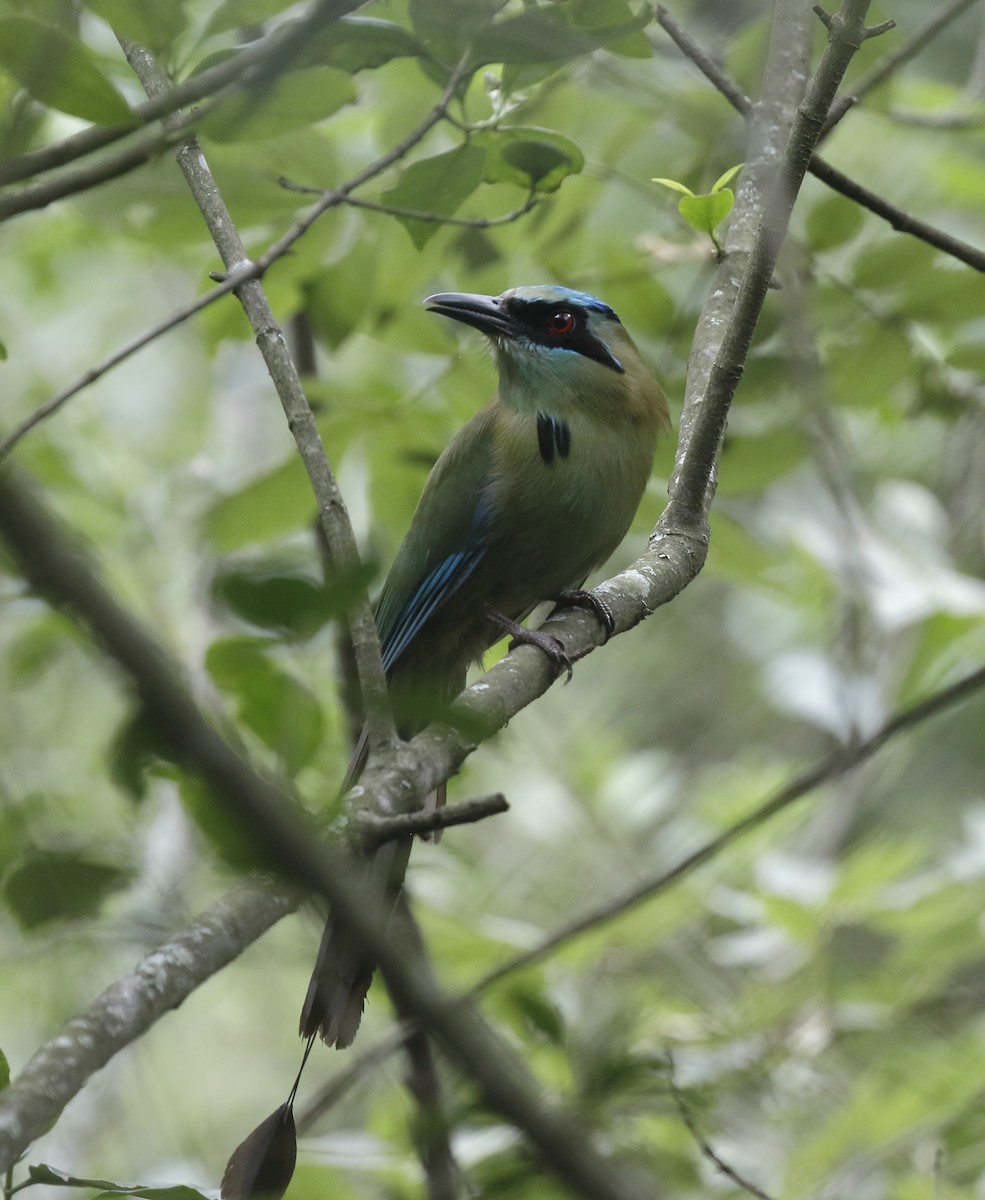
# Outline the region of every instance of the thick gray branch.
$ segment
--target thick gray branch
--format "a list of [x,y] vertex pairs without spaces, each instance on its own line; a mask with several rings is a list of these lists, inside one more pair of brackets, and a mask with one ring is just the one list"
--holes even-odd
[[46,1132],[54,1119],[100,1068],[170,1011],[180,1005],[187,995],[224,967],[281,918],[296,907],[299,898],[288,893],[244,887],[236,889],[173,938],[151,953],[130,973],[116,981],[82,1011],[71,1018],[53,1039],[41,1047],[7,1089],[0,1092],[0,1171],[6,1170],[34,1140]]

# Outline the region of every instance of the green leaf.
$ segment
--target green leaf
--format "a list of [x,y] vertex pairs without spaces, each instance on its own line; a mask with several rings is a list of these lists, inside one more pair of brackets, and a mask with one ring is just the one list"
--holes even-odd
[[[240,29],[262,23],[294,5],[295,0],[224,0],[211,15],[205,30],[205,36]],[[155,3],[147,7],[159,7]]]
[[713,194],[722,191],[726,184],[730,182],[741,170],[745,163],[739,163],[725,171],[715,182],[710,190]]
[[179,1185],[164,1187],[148,1187],[140,1185],[126,1185],[98,1178],[76,1177],[43,1164],[28,1165],[28,1175],[31,1182],[56,1186],[82,1188],[96,1191],[105,1196],[132,1196],[141,1197],[145,1200],[206,1200],[202,1193],[187,1185]]
[[849,241],[861,228],[865,220],[865,214],[861,206],[839,195],[828,195],[812,206],[806,216],[805,229],[808,242],[814,250],[821,251],[832,249]]
[[9,1062],[1,1049],[0,1052],[0,1092],[8,1087],[10,1082],[10,1073]]
[[676,180],[664,177],[654,177],[651,181],[676,191],[686,196],[693,196],[694,194],[692,190],[682,183]]
[[474,49],[475,58],[473,65],[492,63],[535,63],[565,60],[586,54],[597,48],[599,43],[595,36],[572,29],[555,10],[532,9],[494,23],[479,39]]
[[169,4],[149,3],[144,0],[85,0],[86,7],[109,24],[114,33],[123,35],[152,50],[167,49],[183,31],[187,23],[186,14],[181,0],[170,0]]
[[130,118],[130,109],[120,93],[90,59],[82,44],[63,30],[26,16],[0,17],[0,66],[8,72],[38,101],[60,111],[91,121],[107,124],[125,124]]
[[409,15],[414,31],[434,57],[445,63],[456,63],[475,34],[486,24],[501,6],[501,0],[441,0],[440,4],[432,0],[410,0]]
[[203,519],[202,532],[215,549],[226,552],[273,539],[311,523],[315,516],[316,508],[309,481],[298,458],[294,455],[282,465],[248,484],[238,491],[216,502]]
[[326,586],[305,577],[274,574],[261,574],[238,570],[229,570],[219,575],[213,584],[213,595],[242,619],[274,632],[305,640],[311,637],[329,621],[349,611],[376,574],[373,565],[364,565],[344,578],[336,578]]
[[115,865],[89,859],[79,854],[35,850],[24,856],[7,874],[3,883],[4,900],[20,926],[29,930],[51,921],[78,919],[95,915],[107,897],[128,884],[131,873]]
[[[381,200],[388,205],[446,216],[451,216],[482,182],[486,153],[480,146],[466,143],[457,149],[414,163],[403,172],[395,186],[382,194]],[[440,223],[406,218],[400,218],[416,247],[421,250],[440,228]]]
[[321,708],[312,693],[298,681],[275,666],[268,655],[266,644],[246,637],[219,640],[211,645],[206,656],[206,668],[218,687],[236,700],[239,717],[280,759],[292,775],[313,758],[322,739],[324,724]]
[[650,22],[651,14],[646,8],[629,20],[595,27],[590,30],[573,28],[562,16],[562,5],[548,9],[534,8],[493,23],[475,42],[473,67],[489,63],[524,64],[559,62],[589,54],[640,31]]
[[344,17],[320,34],[305,55],[305,61],[323,62],[348,72],[377,68],[396,58],[405,57],[426,57],[427,52],[422,42],[407,30],[393,22],[376,18],[360,17]]
[[713,235],[717,226],[728,214],[734,202],[734,194],[731,189],[725,188],[719,191],[704,195],[682,196],[678,206],[682,217],[697,231]]
[[507,182],[542,192],[555,192],[566,177],[580,172],[584,166],[584,157],[578,147],[566,137],[545,129],[519,126],[481,132],[472,140],[486,149],[487,155],[483,178],[486,183]]
[[219,142],[256,141],[275,137],[285,132],[317,123],[326,119],[357,96],[350,74],[332,67],[316,66],[293,71],[279,77],[271,84],[254,87],[236,96],[204,121],[201,132]]

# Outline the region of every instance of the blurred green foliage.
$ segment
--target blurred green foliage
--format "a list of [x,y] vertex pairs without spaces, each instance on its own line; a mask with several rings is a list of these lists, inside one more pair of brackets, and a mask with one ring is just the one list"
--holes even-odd
[[[708,568],[676,603],[596,655],[468,763],[452,792],[505,791],[511,813],[415,850],[409,886],[442,979],[462,987],[564,923],[675,863],[833,747],[863,739],[893,712],[985,660],[985,288],[980,277],[808,180],[736,402],[723,454]],[[308,391],[369,563],[391,560],[432,461],[494,385],[478,340],[435,321],[419,305],[428,292],[556,281],[599,294],[618,311],[680,406],[692,330],[714,271],[708,237],[689,232],[653,176],[687,180],[700,193],[747,154],[742,123],[633,2],[572,0],[501,6],[491,0],[377,0],[315,38],[277,83],[240,93],[205,122],[201,143],[252,253],[279,237],[310,199],[277,183],[334,187],[400,142],[428,115],[459,57],[479,68],[451,110],[462,124],[443,123],[361,195],[419,216],[340,209],[325,215],[264,280],[279,319],[305,318],[318,352]],[[902,738],[853,775],[822,789],[668,892],[488,990],[482,1004],[552,1093],[566,1097],[607,1146],[651,1163],[670,1197],[741,1193],[700,1153],[670,1081],[718,1155],[773,1196],[980,1197],[985,1183],[983,876],[985,872],[985,699],[974,700]],[[330,811],[348,753],[332,624],[354,581],[321,580],[308,487],[244,319],[230,297],[101,379],[21,444],[17,455],[97,553],[109,582],[181,660],[203,699],[270,770],[292,779],[315,812]],[[61,1021],[230,884],[225,862],[253,861],[254,847],[210,820],[178,768],[160,761],[114,671],[10,572],[0,577],[0,866],[3,870],[1,1040],[14,1072]],[[294,1028],[318,933],[296,919],[275,930],[99,1076],[32,1156],[90,1175],[214,1186],[229,1150],[288,1087],[297,1051]],[[0,227],[3,426],[9,428],[95,361],[192,298],[218,261],[172,160],[166,155],[123,178]],[[83,120],[114,121],[138,94],[111,30],[148,42],[181,79],[304,10],[275,0],[147,4],[140,0],[0,0],[0,148],[5,158],[71,134]],[[967,12],[837,126],[825,155],[897,205],[985,246],[985,128],[980,119],[979,12]],[[311,1134],[289,1197],[398,1198],[421,1195],[398,1064],[372,1069]],[[450,1071],[458,1151],[477,1195],[523,1200],[564,1194]],[[682,0],[673,10],[755,95],[768,42],[771,7],[760,0]],[[920,27],[924,4],[873,5],[899,29],[862,47],[852,79]],[[634,530],[612,567],[638,555],[659,511],[674,453],[667,442]],[[516,211],[534,191],[539,202],[521,221],[488,228],[439,224],[426,215],[487,219]],[[390,1017],[377,982],[359,1045],[368,1046]],[[308,1086],[344,1063],[318,1051]]]

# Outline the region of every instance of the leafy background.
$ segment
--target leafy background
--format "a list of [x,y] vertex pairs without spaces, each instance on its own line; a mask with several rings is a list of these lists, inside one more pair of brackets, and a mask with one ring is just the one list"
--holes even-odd
[[[467,764],[453,794],[505,791],[511,813],[415,849],[409,886],[442,980],[458,986],[714,836],[792,775],[985,658],[984,288],[979,276],[808,180],[728,427],[707,568],[677,602],[591,658]],[[656,1163],[668,1196],[740,1193],[702,1153],[681,1105],[725,1162],[774,1196],[979,1197],[985,1194],[983,874],[985,870],[985,700],[973,697],[776,819],[670,891],[490,990],[483,1007],[550,1089],[567,1097],[608,1146]],[[379,572],[394,554],[431,461],[494,386],[479,340],[437,322],[419,304],[429,292],[556,280],[600,295],[620,313],[679,407],[692,329],[714,270],[709,242],[686,228],[656,175],[705,190],[746,153],[743,123],[636,6],[612,0],[510,6],[487,36],[463,113],[489,127],[469,137],[445,122],[374,193],[388,205],[482,219],[520,209],[533,185],[540,201],[523,219],[496,227],[441,226],[348,207],[329,212],[264,279],[275,311],[318,349],[309,391],[367,558]],[[321,591],[308,487],[240,310],[227,299],[105,376],[19,445],[17,456],[94,548],[112,586],[180,658],[199,691],[234,723],[255,754],[294,780],[314,811],[330,804],[347,755],[331,614],[343,600]],[[196,826],[190,784],[151,758],[125,688],[88,645],[9,574],[0,577],[1,1046],[14,1072],[59,1024],[232,883],[237,847]],[[297,1058],[296,1019],[318,934],[314,916],[283,923],[98,1075],[29,1158],[103,1178],[215,1186],[230,1149],[287,1091]],[[0,227],[3,424],[8,429],[87,367],[203,290],[216,256],[168,154],[135,173]],[[262,105],[249,95],[205,120],[201,141],[238,225],[259,254],[307,203],[277,179],[323,188],[349,177],[416,127],[441,93],[442,72],[496,6],[483,0],[374,0],[276,83]],[[0,22],[3,157],[63,136],[85,121],[111,122],[139,94],[110,29],[147,41],[181,78],[296,10],[276,0],[146,5],[134,0],[2,0]],[[895,203],[978,245],[985,244],[982,6],[974,4],[835,130],[824,154]],[[291,1196],[411,1197],[421,1192],[399,1059],[369,1069],[308,1134]],[[546,1199],[561,1192],[451,1074],[461,1158],[477,1196]],[[679,0],[672,9],[751,94],[757,93],[773,15],[767,3]],[[854,78],[927,19],[920,0],[872,7],[899,29],[862,47]],[[646,501],[613,568],[636,557],[660,509],[674,448],[662,446]],[[392,1018],[378,983],[357,1046],[370,1046]],[[309,1089],[348,1062],[320,1050]]]

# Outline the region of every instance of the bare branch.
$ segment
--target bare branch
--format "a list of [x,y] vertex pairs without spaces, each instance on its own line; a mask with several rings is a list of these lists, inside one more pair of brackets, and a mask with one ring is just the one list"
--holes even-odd
[[[809,13],[799,4],[777,4],[761,100],[751,114],[746,164],[739,178],[725,246],[709,296],[701,312],[691,346],[680,437],[669,489],[669,503],[650,542],[653,549],[665,533],[686,528],[707,543],[707,512],[714,494],[718,458],[732,397],[741,376],[748,346],[772,275],[773,263],[787,224],[778,204],[793,203],[800,183],[783,179],[783,164],[794,144],[790,134],[807,81],[812,33]],[[724,359],[727,332],[743,330],[745,345],[734,339]],[[768,244],[762,230],[775,224],[779,226]],[[743,290],[748,299],[759,298],[738,309]],[[823,121],[827,108],[815,116]]]
[[10,1086],[0,1092],[0,1163],[11,1165],[33,1140],[45,1133],[62,1109],[108,1061],[184,1000],[188,994],[237,957],[243,950],[297,905],[300,897],[284,890],[277,893],[257,887],[239,887],[141,961],[135,969],[115,982],[83,1010],[71,1018],[53,1039],[38,1049]]
[[[344,501],[327,458],[312,411],[303,390],[284,335],[277,322],[259,279],[250,279],[235,290],[256,336],[257,344],[272,379],[313,490],[333,568],[344,571],[360,561],[357,546]],[[355,658],[371,746],[390,742],[394,736],[375,625],[367,597],[363,596],[347,617]],[[187,138],[176,148],[177,162],[198,205],[227,271],[233,271],[249,259],[246,250],[196,139]],[[149,52],[125,39],[120,39],[125,55],[150,97],[169,90],[168,81]]]
[[672,868],[637,884],[625,892],[555,931],[536,946],[510,959],[486,975],[470,990],[469,995],[474,996],[509,974],[543,960],[580,935],[596,929],[666,891],[744,837],[815,790],[841,778],[872,757],[893,739],[955,706],[985,689],[985,666],[894,716],[872,736],[852,746],[837,750],[810,769],[794,778],[748,814],[684,857]]
[[[812,157],[809,168],[811,174],[839,193],[854,201],[888,222],[896,230],[917,238],[981,272],[985,272],[985,252],[904,211],[853,180],[815,153]],[[663,6],[658,6],[657,20],[674,42],[737,111],[746,116],[752,112],[753,103],[684,30]]]
[[668,1065],[668,1078],[671,1092],[683,1121],[703,1156],[710,1161],[719,1172],[743,1190],[761,1200],[773,1200],[768,1194],[746,1179],[725,1161],[704,1138],[697,1126],[688,1104],[675,1079],[673,1058],[669,1049],[667,1053]]
[[298,20],[280,25],[267,37],[254,43],[231,58],[198,73],[133,109],[131,123],[118,126],[91,126],[56,143],[0,162],[0,185],[6,185],[68,164],[132,134],[136,130],[175,111],[235,85],[249,87],[262,82],[287,66],[320,27],[359,7],[363,0],[318,0]]
[[[518,1056],[469,1006],[444,995],[425,961],[407,954],[387,932],[374,904],[368,903],[364,884],[355,881],[342,858],[313,837],[309,820],[210,726],[181,680],[175,665],[142,627],[116,603],[91,570],[85,556],[10,470],[0,474],[0,532],[34,590],[69,613],[128,675],[165,745],[203,781],[215,798],[249,826],[275,866],[303,886],[324,896],[374,955],[396,1002],[414,1011],[422,1026],[435,1034],[478,1087],[487,1104],[525,1132],[547,1166],[577,1194],[589,1200],[637,1200],[641,1194],[659,1200],[660,1191],[632,1167],[602,1156],[580,1124],[548,1101]],[[0,1173],[12,1163],[28,1143],[0,1130]],[[48,1107],[49,1124],[61,1110],[61,1103]]]
[[899,68],[918,54],[948,25],[977,0],[950,0],[950,2],[937,10],[921,29],[917,30],[911,38],[889,53],[867,73],[853,85],[849,93],[842,95],[833,105],[822,133],[822,141],[841,120],[850,109],[860,103],[863,98],[893,75]]
[[350,180],[327,192],[321,192],[319,201],[261,256],[251,261],[244,255],[232,270],[227,266],[227,273],[217,286],[127,343],[90,368],[74,381],[43,404],[0,440],[0,462],[32,430],[57,411],[69,400],[112,369],[155,340],[242,285],[261,278],[271,266],[292,249],[294,245],[326,211],[350,201],[353,190],[374,178],[403,157],[442,119],[461,79],[457,72],[453,72],[440,99],[421,123],[402,141]]
[[501,793],[476,797],[439,808],[434,808],[397,814],[384,817],[372,812],[359,811],[360,841],[367,853],[385,842],[411,836],[431,833],[458,825],[475,823],[488,817],[501,814],[509,810],[509,804]]

